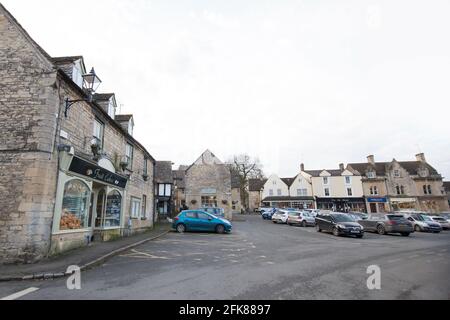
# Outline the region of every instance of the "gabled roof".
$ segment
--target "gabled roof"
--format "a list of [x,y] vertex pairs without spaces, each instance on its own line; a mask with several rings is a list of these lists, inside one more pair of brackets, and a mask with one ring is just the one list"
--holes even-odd
[[[380,176],[386,175],[386,171],[388,171],[389,167],[393,162],[376,162],[374,165],[370,163],[349,163],[348,166],[358,171],[361,175],[365,175],[367,171],[375,170],[376,174]],[[407,171],[410,175],[416,175],[419,169],[423,166],[427,168],[430,174],[434,175],[438,175],[437,170],[427,163],[419,161],[397,161],[398,164]]]
[[289,188],[292,185],[295,180],[295,176],[294,178],[281,178],[281,179]]
[[177,187],[183,189],[185,188],[185,170],[174,170],[172,173],[174,181],[174,185],[175,183]]
[[249,191],[260,191],[262,190],[264,186],[267,181],[267,179],[249,179]]
[[343,171],[342,171],[339,169],[324,169],[320,170],[307,170],[303,171],[305,172],[313,177],[320,177],[321,173],[325,171],[327,171],[332,176],[341,176]]
[[81,59],[83,59],[83,56],[79,55],[81,56],[73,56],[57,57],[53,57],[51,58],[53,62],[57,64],[64,63],[72,63]]
[[173,182],[172,166],[172,162],[170,161],[156,161],[155,166],[155,182],[160,183],[168,183],[172,184]]

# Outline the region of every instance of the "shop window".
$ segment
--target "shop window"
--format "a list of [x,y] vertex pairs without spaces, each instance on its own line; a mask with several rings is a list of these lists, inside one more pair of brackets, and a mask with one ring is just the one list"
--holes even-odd
[[106,204],[106,210],[104,220],[104,227],[118,227],[120,226],[120,222],[122,202],[122,197],[120,193],[118,191],[114,190],[109,193],[107,197]]
[[91,192],[88,186],[82,180],[70,180],[65,185],[62,206],[62,212],[60,222],[60,230],[73,230],[87,228],[89,224],[88,222],[89,216],[89,201],[91,197]]
[[96,215],[95,226],[96,228],[100,228],[103,224],[102,220],[104,208],[105,206],[106,197],[106,193],[104,189],[103,189],[99,191],[97,198]]
[[201,200],[202,207],[217,207],[217,197],[215,196],[203,196],[202,195]]

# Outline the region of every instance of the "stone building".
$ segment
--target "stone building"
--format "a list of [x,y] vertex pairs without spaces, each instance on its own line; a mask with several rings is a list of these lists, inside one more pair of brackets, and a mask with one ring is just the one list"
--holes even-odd
[[185,173],[188,166],[182,166],[184,165],[178,167],[178,169],[173,171],[173,180],[174,184],[173,189],[173,196],[175,213],[178,213],[182,211],[181,209],[186,206],[185,187]]
[[261,207],[262,203],[262,194],[264,187],[264,185],[267,181],[267,179],[249,179],[248,185],[249,199],[248,201],[249,205],[249,210],[252,212]]
[[[0,263],[34,262],[44,257],[86,245],[92,241],[107,240],[145,230],[153,226],[154,206],[154,189],[153,182],[155,161],[148,151],[133,137],[132,132],[134,123],[132,117],[115,116],[116,104],[114,94],[92,95],[92,91],[87,91],[85,84],[87,77],[83,57],[79,56],[52,58],[36,43],[5,8],[0,4],[0,192]],[[78,101],[71,104],[66,101]]]
[[[215,156],[211,151],[207,150],[190,166],[184,170],[184,200],[189,209],[197,209],[203,207],[216,207],[224,209],[225,218],[232,219],[232,198],[231,175],[230,168]],[[182,200],[176,199],[177,204]]]
[[241,194],[241,179],[240,175],[236,172],[232,170],[231,171],[231,182],[232,204],[232,214],[241,213],[244,208],[243,204],[242,206],[243,197]]
[[421,153],[416,156],[416,161],[398,161],[394,159],[389,162],[376,162],[373,155],[368,156],[366,163],[352,163],[348,164],[348,169],[353,172],[359,173],[363,176],[362,180],[364,193],[366,200],[369,212],[379,212],[405,210],[419,210],[434,213],[448,211],[448,203],[443,184],[442,177],[426,160],[424,154]]

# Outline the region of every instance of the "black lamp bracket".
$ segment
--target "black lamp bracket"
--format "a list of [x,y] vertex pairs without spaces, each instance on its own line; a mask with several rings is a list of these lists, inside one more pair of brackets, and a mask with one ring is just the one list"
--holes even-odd
[[65,112],[64,112],[66,119],[68,116],[68,112],[72,106],[73,105],[79,102],[87,101],[89,100],[83,99],[73,100],[69,100],[69,98],[66,98],[65,101]]

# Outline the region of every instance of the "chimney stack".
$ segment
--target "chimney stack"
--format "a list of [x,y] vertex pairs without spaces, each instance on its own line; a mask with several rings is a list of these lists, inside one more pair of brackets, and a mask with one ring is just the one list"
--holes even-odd
[[369,155],[367,158],[369,164],[370,164],[374,165],[375,163],[374,155]]
[[343,163],[339,164],[339,167],[342,173],[345,169],[345,167]]
[[301,165],[301,172],[304,172],[305,170],[305,166],[303,162]]
[[422,162],[426,162],[425,156],[424,153],[420,153],[416,155],[416,160]]

